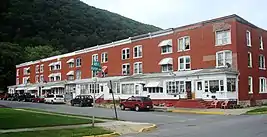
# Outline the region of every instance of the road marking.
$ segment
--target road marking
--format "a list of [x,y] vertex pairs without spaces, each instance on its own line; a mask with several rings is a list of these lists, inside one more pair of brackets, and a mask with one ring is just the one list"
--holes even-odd
[[173,118],[178,116],[174,116],[164,115],[156,115],[154,116],[166,117],[172,117]]

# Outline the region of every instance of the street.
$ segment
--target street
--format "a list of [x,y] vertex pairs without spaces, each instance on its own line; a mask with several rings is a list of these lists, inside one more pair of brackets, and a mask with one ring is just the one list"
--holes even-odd
[[[147,133],[141,133],[130,135],[125,135],[122,137],[267,137],[267,115],[249,115],[233,116],[211,115],[206,115],[184,114],[164,112],[145,112],[123,111],[118,110],[119,119],[123,120],[139,122],[153,123],[157,125],[158,129]],[[73,107],[65,105],[59,105],[43,104],[27,102],[5,101],[0,100],[0,104],[11,107],[18,108],[33,108],[56,112],[71,114],[89,115],[90,116],[94,115],[100,117],[114,117],[114,113],[112,109],[97,108],[79,107]]]

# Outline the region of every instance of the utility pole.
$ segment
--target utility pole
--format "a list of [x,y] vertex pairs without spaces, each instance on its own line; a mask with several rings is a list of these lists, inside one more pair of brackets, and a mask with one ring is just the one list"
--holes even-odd
[[116,120],[118,120],[117,112],[115,102],[113,89],[112,91],[112,81],[110,79],[110,90],[112,94],[113,101],[114,109]]
[[[95,78],[94,85],[93,98],[93,111],[95,107],[95,98],[96,86],[97,78]],[[95,123],[95,117],[93,113],[92,120],[92,127],[94,127]]]

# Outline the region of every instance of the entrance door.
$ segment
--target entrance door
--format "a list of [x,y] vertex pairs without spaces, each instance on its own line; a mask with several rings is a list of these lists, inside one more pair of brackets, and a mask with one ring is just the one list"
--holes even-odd
[[192,99],[192,94],[191,85],[191,81],[186,81],[186,85],[185,83],[186,87],[187,99]]
[[203,90],[203,82],[201,81],[196,81],[196,87],[195,85],[196,89],[195,98],[201,99],[202,98]]

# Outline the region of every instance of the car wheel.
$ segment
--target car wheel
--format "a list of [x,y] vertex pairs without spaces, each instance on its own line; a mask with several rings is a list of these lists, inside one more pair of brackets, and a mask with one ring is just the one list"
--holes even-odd
[[140,109],[140,108],[137,104],[135,107],[135,111],[139,111]]
[[39,99],[37,102],[40,103]]
[[51,103],[54,104],[54,102],[55,101],[51,100]]
[[125,106],[123,105],[119,106],[121,107],[121,110],[125,110]]

